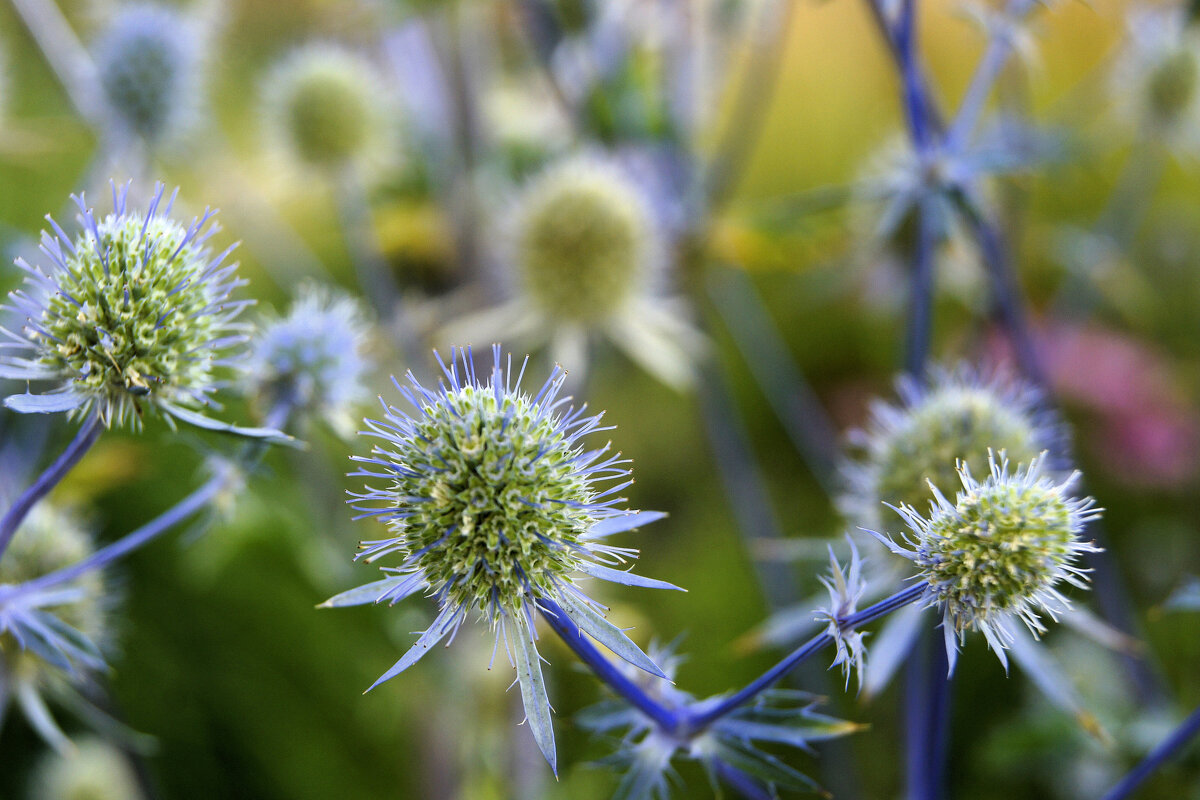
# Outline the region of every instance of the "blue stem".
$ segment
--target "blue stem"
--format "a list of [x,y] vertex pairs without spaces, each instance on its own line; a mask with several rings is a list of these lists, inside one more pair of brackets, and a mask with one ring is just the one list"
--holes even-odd
[[[689,727],[694,730],[702,730],[720,718],[753,699],[774,685],[793,669],[812,655],[835,641],[830,633],[821,633],[809,640],[740,691],[701,711],[689,720]],[[843,632],[850,631],[920,599],[927,588],[925,584],[919,583],[908,587],[863,610],[844,618],[837,620],[839,629]]]
[[1200,733],[1200,706],[1192,714],[1134,769],[1105,795],[1101,800],[1122,800],[1127,797],[1148,777],[1164,763],[1172,758],[1195,736]]
[[905,713],[907,728],[907,800],[940,800],[945,794],[945,771],[949,723],[950,683],[945,645],[941,637],[930,631],[919,641],[917,657],[909,666]]
[[715,760],[714,767],[717,776],[740,794],[747,800],[771,800],[777,796],[769,791],[756,780],[744,772],[720,760]]
[[935,262],[934,254],[935,240],[932,211],[923,203],[919,206],[918,235],[913,255],[913,276],[911,292],[911,308],[907,333],[905,368],[917,380],[923,380],[926,369],[932,336],[933,318]]
[[0,519],[0,557],[2,557],[11,540],[33,506],[53,489],[76,464],[81,460],[98,438],[102,429],[98,416],[92,413],[83,423],[73,440],[59,457],[17,498]]

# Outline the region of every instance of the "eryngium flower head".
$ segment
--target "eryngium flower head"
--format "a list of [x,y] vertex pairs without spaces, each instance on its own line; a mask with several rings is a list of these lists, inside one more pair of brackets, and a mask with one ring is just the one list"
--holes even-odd
[[148,4],[136,4],[123,7],[117,12],[94,45],[94,59],[107,107],[118,126],[139,136],[149,144],[156,144],[176,134],[194,118],[199,94],[199,64],[198,31],[193,23],[177,11],[168,7]]
[[209,210],[186,226],[169,217],[174,195],[163,206],[163,186],[159,184],[145,214],[127,209],[126,190],[113,190],[114,212],[99,220],[78,196],[80,231],[73,239],[50,218],[55,235],[43,232],[40,250],[46,261],[34,267],[19,258],[16,264],[25,270],[27,290],[9,294],[13,304],[27,319],[20,334],[1,329],[9,341],[0,346],[21,355],[0,355],[0,378],[59,382],[59,388],[52,393],[11,395],[4,404],[19,412],[68,412],[82,416],[95,411],[107,426],[131,421],[136,428],[146,405],[193,425],[230,429],[191,410],[210,403],[218,368],[232,366],[227,350],[245,341],[244,328],[233,321],[248,301],[230,300],[231,291],[244,283],[235,276],[236,264],[223,263],[231,248],[215,256],[204,243],[219,228],[208,223],[214,212]]
[[525,293],[541,311],[552,319],[591,326],[612,317],[642,288],[660,256],[660,246],[651,226],[652,214],[640,190],[614,165],[596,158],[577,157],[554,164],[529,183],[514,208],[512,257]]
[[534,396],[520,388],[525,365],[515,379],[497,344],[490,377],[479,379],[469,350],[454,351],[437,390],[426,389],[409,373],[410,386],[396,388],[416,409],[415,415],[385,404],[383,420],[367,420],[368,434],[382,440],[369,457],[354,458],[368,466],[353,474],[384,480],[351,500],[363,516],[384,520],[392,536],[362,543],[358,557],[371,561],[394,553],[401,558],[400,566],[383,568],[392,576],[330,599],[326,607],[400,600],[423,589],[438,601],[439,615],[416,643],[375,685],[404,671],[442,639],[453,634],[472,611],[491,624],[517,667],[526,713],[536,740],[552,766],[555,760],[549,709],[535,643],[534,615],[542,601],[555,603],[578,627],[638,667],[661,675],[657,667],[618,629],[604,619],[600,606],[582,593],[575,583],[581,574],[630,585],[658,588],[677,588],[615,568],[637,551],[604,543],[608,537],[663,517],[660,513],[622,510],[617,493],[632,483],[620,453],[610,455],[608,445],[588,450],[580,439],[601,429],[601,415],[588,415],[585,407],[563,409],[569,398],[558,398],[566,374],[558,367]]
[[1062,435],[1054,415],[1043,406],[1040,393],[1033,386],[998,373],[987,375],[962,367],[955,370],[932,369],[927,387],[905,375],[896,382],[900,405],[877,401],[872,404],[867,429],[851,433],[851,443],[860,449],[861,459],[843,466],[847,491],[838,501],[843,510],[862,527],[879,528],[882,505],[927,507],[930,501],[929,482],[944,493],[953,492],[959,484],[957,465],[961,460],[976,475],[988,471],[989,451],[1004,451],[1014,463],[1028,463],[1044,451],[1049,451],[1053,460],[1045,467],[1057,467],[1062,458]]
[[348,411],[363,399],[365,392],[363,382],[367,364],[363,354],[366,336],[366,326],[359,304],[350,297],[326,291],[313,284],[301,288],[287,315],[265,324],[255,339],[246,372],[253,392],[270,408],[284,402],[307,413],[326,417],[339,430],[347,430]]
[[1115,61],[1112,86],[1116,110],[1129,122],[1169,145],[1194,154],[1200,146],[1196,128],[1200,120],[1200,36],[1190,23],[1185,8],[1163,6],[1130,8],[1128,20],[1128,38],[1124,50]]
[[30,784],[29,800],[134,800],[143,797],[135,772],[124,753],[112,743],[96,737],[87,737],[76,742],[74,751],[69,753],[47,752],[38,763]]
[[926,599],[943,610],[943,625],[951,670],[959,646],[970,628],[980,630],[1006,667],[1005,650],[1014,636],[1007,625],[1019,618],[1035,636],[1045,631],[1037,612],[1042,611],[1054,618],[1071,605],[1057,588],[1063,582],[1086,589],[1087,571],[1074,565],[1080,553],[1097,552],[1099,548],[1078,538],[1085,524],[1101,514],[1091,498],[1074,498],[1069,491],[1080,475],[1075,472],[1059,483],[1043,475],[1040,457],[1010,473],[1006,459],[998,460],[989,454],[989,474],[982,482],[975,479],[966,463],[958,466],[962,488],[953,504],[931,483],[936,502],[927,518],[907,504],[897,508],[912,533],[903,538],[909,549],[880,534],[875,534],[895,553],[913,561],[918,569],[917,577],[928,584]]
[[377,84],[372,67],[362,58],[346,50],[326,44],[313,44],[294,50],[273,68],[264,87],[265,116],[271,127],[271,134],[297,161],[306,166],[320,168],[337,168],[368,154],[379,143],[383,119],[380,110],[385,95]]

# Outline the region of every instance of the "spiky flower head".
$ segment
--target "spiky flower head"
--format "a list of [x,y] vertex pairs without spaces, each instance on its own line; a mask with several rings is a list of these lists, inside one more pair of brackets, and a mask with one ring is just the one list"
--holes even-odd
[[637,555],[635,550],[606,544],[607,537],[661,518],[663,514],[623,510],[617,493],[632,483],[625,461],[606,445],[588,450],[581,439],[601,429],[601,415],[587,415],[586,407],[564,408],[569,399],[558,397],[566,374],[558,367],[535,395],[521,390],[524,363],[514,380],[510,362],[496,345],[490,375],[479,378],[469,349],[453,351],[438,389],[427,389],[410,374],[408,387],[393,381],[401,395],[416,409],[414,414],[384,403],[383,419],[366,421],[369,435],[381,440],[356,474],[383,481],[352,498],[362,517],[375,517],[388,525],[389,537],[363,542],[358,557],[371,561],[387,556],[399,557],[399,566],[383,568],[391,576],[330,599],[329,606],[400,600],[422,590],[438,601],[439,615],[416,643],[375,685],[394,677],[455,631],[472,611],[491,624],[516,666],[528,719],[537,742],[552,765],[555,759],[548,704],[535,643],[534,613],[565,613],[578,627],[633,664],[659,675],[661,671],[618,629],[604,619],[601,606],[584,596],[576,582],[583,576],[650,588],[677,588],[614,568]]
[[988,374],[961,367],[953,370],[934,368],[926,386],[906,375],[897,380],[898,406],[879,401],[872,404],[866,429],[852,432],[850,441],[860,452],[860,458],[843,466],[847,492],[838,500],[844,512],[865,528],[879,528],[883,504],[925,507],[930,503],[929,482],[945,493],[953,492],[959,484],[957,465],[961,460],[977,475],[988,471],[989,450],[1004,451],[1014,463],[1028,463],[1045,450],[1052,454],[1045,468],[1057,468],[1063,459],[1062,433],[1053,414],[1044,407],[1040,393],[1029,384],[998,372]]
[[74,751],[69,753],[48,752],[38,763],[30,784],[29,800],[134,800],[143,796],[134,770],[121,750],[109,742],[95,737],[85,737],[76,742]]
[[386,95],[379,86],[372,67],[361,57],[345,49],[327,44],[312,44],[296,49],[282,59],[269,74],[263,90],[266,117],[273,137],[294,159],[304,166],[325,169],[339,168],[368,154],[379,144],[384,118],[380,111]]
[[195,119],[200,91],[199,82],[200,51],[197,26],[177,10],[165,6],[139,3],[122,7],[114,16],[94,44],[93,55],[106,104],[115,124],[153,145],[164,141],[180,132]]
[[893,552],[911,560],[918,569],[917,578],[927,583],[927,604],[941,608],[950,667],[968,630],[979,629],[1006,667],[1005,650],[1012,641],[1011,621],[1021,620],[1035,636],[1045,631],[1038,612],[1046,613],[1053,619],[1071,605],[1058,588],[1062,582],[1086,589],[1087,571],[1075,565],[1079,554],[1099,551],[1094,544],[1079,539],[1086,523],[1100,515],[1091,498],[1077,498],[1070,493],[1080,474],[1076,472],[1059,482],[1043,474],[1041,457],[1010,473],[1006,459],[989,454],[989,473],[983,481],[975,480],[968,465],[960,463],[958,472],[962,487],[953,504],[931,483],[935,503],[927,517],[908,504],[896,508],[910,530],[901,544],[876,533]]
[[0,377],[59,384],[49,394],[11,394],[4,403],[18,412],[67,412],[82,417],[95,412],[106,425],[139,424],[145,407],[190,424],[249,435],[270,435],[264,431],[240,429],[210,419],[194,410],[211,403],[210,395],[219,387],[218,371],[236,365],[237,346],[245,340],[245,327],[234,320],[249,300],[231,300],[233,290],[244,283],[225,260],[232,247],[215,256],[204,243],[219,229],[209,221],[215,212],[209,210],[186,226],[169,217],[175,195],[164,201],[164,187],[159,183],[145,213],[127,208],[127,188],[113,188],[114,213],[98,219],[81,196],[72,196],[79,208],[80,231],[73,238],[48,216],[54,235],[42,232],[40,265],[16,262],[26,273],[26,289],[10,293],[11,305],[26,318],[20,333],[1,329],[7,340],[0,352]]
[[364,380],[367,364],[364,354],[366,330],[362,309],[354,299],[311,284],[302,286],[287,315],[266,323],[254,340],[246,372],[251,391],[269,408],[284,402],[308,414],[324,416],[340,431],[347,431],[348,412],[365,398]]
[[641,191],[618,166],[597,157],[572,157],[551,165],[526,186],[513,210],[512,257],[523,290],[541,312],[553,319],[587,326],[603,322],[620,310],[643,288],[660,255],[661,246],[653,230],[652,214]]

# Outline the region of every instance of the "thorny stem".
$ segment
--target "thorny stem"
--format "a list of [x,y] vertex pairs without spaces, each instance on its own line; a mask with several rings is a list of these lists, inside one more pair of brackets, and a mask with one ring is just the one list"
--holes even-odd
[[29,512],[37,502],[50,492],[85,455],[98,438],[103,428],[97,415],[93,413],[86,418],[75,437],[64,451],[16,500],[5,512],[0,521],[0,558]]

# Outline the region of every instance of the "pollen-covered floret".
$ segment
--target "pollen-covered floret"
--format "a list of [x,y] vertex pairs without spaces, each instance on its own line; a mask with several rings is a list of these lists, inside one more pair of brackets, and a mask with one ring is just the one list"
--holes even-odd
[[839,505],[862,527],[879,528],[883,505],[909,505],[922,510],[930,504],[929,482],[945,493],[953,492],[958,485],[957,465],[961,460],[975,475],[987,472],[989,451],[1003,452],[1015,463],[1028,463],[1044,451],[1052,453],[1048,468],[1062,461],[1061,432],[1052,414],[1043,408],[1038,391],[1026,383],[997,374],[986,376],[962,367],[956,370],[933,370],[927,387],[905,376],[896,383],[901,403],[895,406],[878,400],[872,407],[867,429],[851,433],[852,443],[860,449],[861,458],[844,466],[847,487]]
[[623,510],[618,492],[630,485],[628,463],[606,445],[588,450],[582,437],[603,430],[601,416],[565,406],[569,399],[558,397],[566,374],[558,367],[537,393],[528,395],[520,387],[524,364],[516,376],[496,345],[490,375],[480,379],[469,350],[455,351],[437,389],[428,389],[409,374],[409,386],[395,385],[416,413],[385,404],[383,420],[367,420],[368,434],[380,440],[357,475],[382,481],[351,500],[362,515],[386,522],[391,536],[363,543],[358,556],[369,561],[397,555],[400,565],[383,569],[390,576],[339,595],[323,604],[330,607],[387,601],[394,603],[423,590],[438,602],[439,614],[414,645],[375,685],[386,681],[411,666],[442,639],[452,636],[472,611],[491,623],[517,671],[530,727],[545,756],[554,765],[554,741],[536,641],[535,614],[566,615],[580,629],[638,668],[660,676],[660,669],[620,630],[604,619],[604,607],[587,597],[576,584],[584,576],[649,588],[677,588],[615,568],[635,557],[637,551],[604,543],[608,537],[657,520],[663,514]]
[[525,292],[545,314],[555,319],[586,324],[601,322],[623,306],[642,287],[658,256],[656,239],[651,228],[651,214],[639,189],[614,165],[595,158],[572,158],[550,167],[527,186],[515,208],[513,259]]
[[311,284],[301,288],[286,316],[267,322],[255,338],[246,372],[251,391],[269,408],[284,402],[307,413],[324,416],[340,430],[348,429],[343,423],[352,407],[365,399],[364,378],[368,363],[364,355],[366,332],[364,315],[357,302],[348,296],[332,293]]
[[912,533],[903,539],[908,548],[880,535],[881,540],[894,552],[913,561],[918,570],[917,577],[928,584],[926,599],[943,610],[947,648],[953,666],[954,653],[969,629],[979,629],[1005,664],[1004,651],[1013,638],[1008,622],[1018,618],[1036,635],[1045,631],[1038,612],[1054,616],[1071,606],[1058,587],[1063,583],[1086,589],[1087,571],[1075,564],[1080,554],[1099,550],[1091,543],[1079,539],[1086,523],[1100,515],[1091,498],[1076,498],[1070,493],[1078,472],[1059,482],[1043,475],[1041,458],[1010,473],[1007,462],[989,455],[989,474],[982,482],[975,479],[967,465],[959,464],[961,488],[952,504],[934,487],[935,503],[927,517],[908,504],[897,508]]
[[204,243],[218,228],[209,224],[210,211],[186,226],[169,217],[174,195],[165,203],[161,183],[144,214],[126,209],[126,193],[114,188],[114,212],[98,219],[78,196],[80,232],[72,238],[50,219],[56,235],[42,234],[42,263],[35,266],[17,260],[27,274],[26,289],[10,294],[13,306],[26,317],[21,333],[2,330],[8,340],[0,356],[0,377],[60,383],[54,393],[11,395],[5,404],[18,412],[69,412],[83,416],[95,411],[106,425],[131,423],[138,427],[144,407],[155,408],[174,418],[202,426],[228,428],[191,410],[211,403],[209,396],[219,387],[218,370],[234,365],[227,352],[245,340],[244,327],[234,320],[248,301],[231,300],[232,290],[244,283],[235,276],[236,265],[223,262],[232,248],[214,256]]

